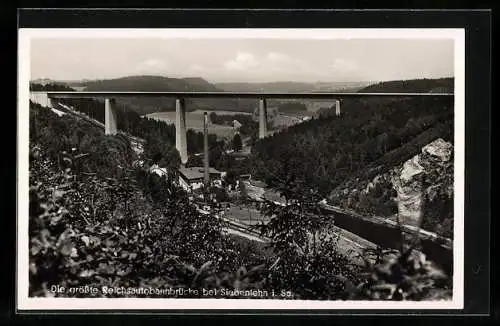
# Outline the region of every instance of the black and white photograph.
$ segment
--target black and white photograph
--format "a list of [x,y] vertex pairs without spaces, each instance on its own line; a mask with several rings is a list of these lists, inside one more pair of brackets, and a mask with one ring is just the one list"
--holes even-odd
[[19,29],[18,133],[18,305],[25,309],[364,309],[462,309],[463,304],[465,69],[464,29],[74,29]]

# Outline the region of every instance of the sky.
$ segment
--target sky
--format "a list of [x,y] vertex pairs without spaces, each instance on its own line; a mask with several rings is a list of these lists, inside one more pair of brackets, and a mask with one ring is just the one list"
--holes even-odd
[[283,81],[312,82],[320,81],[331,82],[380,81],[422,78],[454,77],[454,41],[450,39],[302,39],[226,39],[174,38],[164,39],[154,38],[116,39],[90,38],[33,38],[31,42],[31,79],[46,78],[61,80],[104,79],[135,75],[158,75],[170,77],[201,77],[211,82],[260,82]]

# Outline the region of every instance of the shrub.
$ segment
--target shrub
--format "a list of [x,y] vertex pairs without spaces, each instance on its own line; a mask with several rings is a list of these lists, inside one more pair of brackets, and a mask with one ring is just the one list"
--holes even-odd
[[427,260],[424,254],[416,251],[410,248],[405,252],[400,252],[396,250],[383,250],[379,249],[366,253],[365,259],[366,265],[365,273],[368,275],[366,281],[356,286],[349,282],[349,299],[372,300],[437,300],[444,299],[449,300],[451,297],[451,285],[450,278],[439,268],[432,262]]

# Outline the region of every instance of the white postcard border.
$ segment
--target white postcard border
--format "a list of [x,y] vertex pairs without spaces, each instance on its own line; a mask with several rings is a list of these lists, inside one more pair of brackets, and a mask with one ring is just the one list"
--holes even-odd
[[[155,310],[254,309],[309,310],[326,309],[330,310],[347,309],[407,310],[426,309],[462,309],[464,300],[463,296],[464,282],[464,193],[465,171],[465,29],[460,29],[18,29],[18,114],[17,217],[17,284],[16,301],[18,310]],[[292,300],[228,299],[174,299],[150,298],[28,298],[29,278],[29,242],[28,227],[29,213],[28,209],[29,195],[29,114],[30,41],[34,38],[158,38],[162,39],[175,38],[220,38],[293,39],[454,39],[455,44],[454,59],[455,78],[454,151],[454,205],[453,293],[452,300],[442,301],[399,302],[389,301],[326,301]]]

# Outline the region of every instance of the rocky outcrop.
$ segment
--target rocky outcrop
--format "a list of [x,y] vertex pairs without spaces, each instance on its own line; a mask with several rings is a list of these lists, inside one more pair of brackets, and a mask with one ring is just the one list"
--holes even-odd
[[[437,219],[442,219],[439,215],[445,212],[431,212],[429,205],[433,200],[427,195],[433,191],[448,187],[449,183],[444,183],[437,178],[450,163],[453,149],[451,144],[441,139],[438,139],[422,148],[422,152],[404,163],[402,168],[396,168],[392,179],[393,187],[397,192],[398,220],[400,224],[416,228],[416,233],[420,227],[427,226],[422,223],[425,215],[426,221],[431,217],[426,214],[438,213]],[[413,241],[412,234],[405,234],[405,244],[410,246]]]
[[396,169],[396,173],[393,179],[393,187],[397,192],[398,214],[401,223],[412,226],[421,226],[424,209],[423,205],[427,195],[438,188],[451,186],[449,180],[443,184],[438,177],[450,167],[453,149],[452,145],[442,139],[438,139],[423,148],[421,153],[404,163],[401,169]]
[[394,221],[398,220],[402,224],[415,228],[421,227],[429,231],[436,232],[446,237],[452,237],[453,205],[453,145],[439,138],[422,148],[421,152],[405,162],[382,173],[378,174],[371,180],[362,180],[358,178],[349,181],[336,189],[328,200],[330,204],[356,211],[366,216],[374,215],[390,219]]
[[423,219],[421,224],[422,228],[434,231],[450,238],[453,238],[453,215],[454,207],[453,203],[454,197],[454,177],[453,148],[452,144],[441,139],[438,139],[423,148],[420,158],[420,163],[425,171],[422,182],[423,186],[424,206],[422,210]]
[[403,164],[403,166],[400,171],[396,170],[392,178],[393,187],[397,193],[398,221],[403,224],[414,226],[420,226],[421,222],[422,198],[422,176],[424,172],[423,168],[419,163],[419,156],[417,155]]

